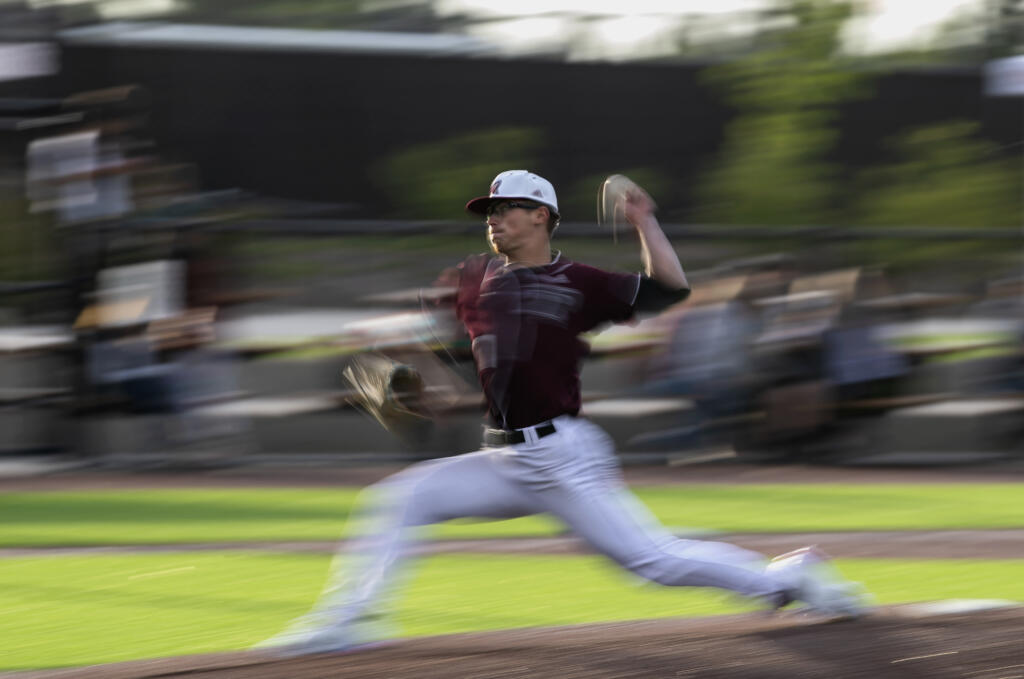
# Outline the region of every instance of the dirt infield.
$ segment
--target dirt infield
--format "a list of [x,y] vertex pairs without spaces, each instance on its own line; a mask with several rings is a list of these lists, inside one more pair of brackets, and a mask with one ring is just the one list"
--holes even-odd
[[[957,612],[927,610],[921,604],[882,608],[859,620],[821,622],[797,615],[750,614],[517,630],[401,640],[355,652],[284,659],[256,651],[156,659],[83,668],[0,674],[19,679],[70,677],[86,679],[134,679],[182,676],[207,679],[262,678],[516,679],[556,677],[560,679],[665,678],[898,678],[1019,679],[1024,677],[1024,606]],[[713,536],[770,554],[815,542],[837,557],[977,558],[1024,558],[1024,530],[722,535]],[[1022,468],[845,469],[792,466],[707,465],[681,468],[626,468],[629,483],[899,483],[1022,482]],[[195,474],[74,474],[0,480],[0,491],[175,487],[363,485],[394,471],[393,467],[273,472],[262,470],[228,470]],[[538,539],[442,541],[425,547],[431,551],[460,551],[577,553],[581,545],[571,537]],[[335,547],[329,542],[236,544],[242,548],[324,551]],[[138,550],[138,547],[79,550],[0,550],[0,556],[18,556],[22,553]],[[156,545],[149,550],[224,549],[229,545]]]
[[519,630],[403,640],[354,652],[285,659],[254,651],[148,660],[76,669],[12,674],[19,679],[67,678],[92,679],[135,679],[182,676],[207,679],[309,679],[322,677],[362,679],[527,679],[555,677],[562,679],[619,679],[623,678],[838,679],[852,678],[1007,679],[1024,675],[1024,608],[1013,608],[927,616],[918,606],[884,608],[856,621],[816,622],[792,615],[769,617],[757,614]]

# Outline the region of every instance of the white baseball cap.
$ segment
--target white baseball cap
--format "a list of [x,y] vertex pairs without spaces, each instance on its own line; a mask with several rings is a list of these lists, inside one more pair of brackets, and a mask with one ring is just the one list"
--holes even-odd
[[499,201],[518,198],[530,200],[547,206],[551,211],[554,217],[558,218],[559,214],[556,194],[552,184],[547,180],[535,174],[525,170],[511,170],[500,173],[495,177],[490,186],[489,195],[475,198],[469,201],[465,206],[467,211],[478,214],[485,215],[490,205]]

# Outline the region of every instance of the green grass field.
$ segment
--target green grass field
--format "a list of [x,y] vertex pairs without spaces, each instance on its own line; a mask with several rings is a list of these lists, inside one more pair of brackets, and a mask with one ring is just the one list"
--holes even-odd
[[[0,634],[5,641],[0,670],[43,668],[245,648],[275,633],[292,617],[305,611],[321,587],[330,559],[325,555],[255,552],[177,553],[16,558],[0,560]],[[698,616],[750,610],[749,604],[712,590],[664,588],[642,584],[596,557],[466,555],[433,556],[420,562],[397,614],[404,633],[415,636],[508,628],[678,616]],[[844,560],[837,563],[847,576],[865,583],[880,604],[950,598],[998,598],[1024,601],[1023,561],[966,561]]]
[[[4,640],[0,670],[56,667],[245,648],[275,632],[312,603],[325,579],[329,555],[254,551],[158,552],[154,553],[27,556],[0,558],[0,634]],[[644,586],[598,557],[448,554],[420,560],[397,615],[405,634],[416,635],[674,616],[696,616],[749,610],[747,604],[718,591]],[[352,489],[224,490],[175,490],[13,493],[0,497],[0,545],[140,544],[234,540],[334,539],[356,494]],[[1021,484],[966,485],[783,486],[684,486],[641,488],[639,494],[666,524],[738,531],[981,528],[1024,528]],[[847,577],[863,582],[881,604],[948,598],[997,598],[1024,601],[1024,561],[852,559],[837,562]],[[554,525],[535,519],[445,527],[440,533],[486,536],[551,533]]]
[[[301,489],[205,489],[10,493],[0,496],[0,546],[99,545],[274,540],[331,540],[338,537],[359,490],[352,488],[305,488]],[[735,532],[1024,528],[1024,488],[1021,484],[867,485],[772,485],[680,485],[637,488],[636,493],[667,526]],[[482,537],[552,535],[562,530],[557,524],[540,516],[509,521],[447,525],[437,531],[441,537]]]

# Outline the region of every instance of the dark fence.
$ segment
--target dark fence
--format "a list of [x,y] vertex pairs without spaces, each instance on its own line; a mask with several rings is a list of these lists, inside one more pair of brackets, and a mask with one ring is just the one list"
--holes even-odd
[[[238,187],[258,194],[356,205],[354,216],[378,217],[390,213],[386,197],[369,170],[385,156],[415,144],[442,140],[471,131],[511,125],[541,130],[544,142],[538,167],[559,187],[582,178],[641,166],[656,169],[674,182],[671,196],[659,197],[665,210],[684,219],[693,202],[692,185],[720,145],[731,112],[720,94],[701,79],[706,64],[648,64],[564,63],[547,60],[400,56],[304,52],[252,48],[244,50],[70,44],[64,46],[64,90],[75,91],[132,83],[147,86],[152,96],[152,131],[162,149],[199,166],[205,189]],[[1023,134],[1022,100],[985,98],[981,71],[975,69],[884,72],[873,77],[874,95],[842,105],[838,122],[840,136],[833,160],[850,169],[884,160],[891,151],[886,141],[906,127],[955,118],[979,121],[984,134],[1011,153]],[[480,159],[494,160],[486,147],[480,149]]]

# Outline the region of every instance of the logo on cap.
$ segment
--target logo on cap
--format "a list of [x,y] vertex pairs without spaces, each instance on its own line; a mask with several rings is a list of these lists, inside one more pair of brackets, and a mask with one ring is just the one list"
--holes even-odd
[[493,195],[497,193],[503,180],[497,180],[491,185],[490,190],[490,194]]

